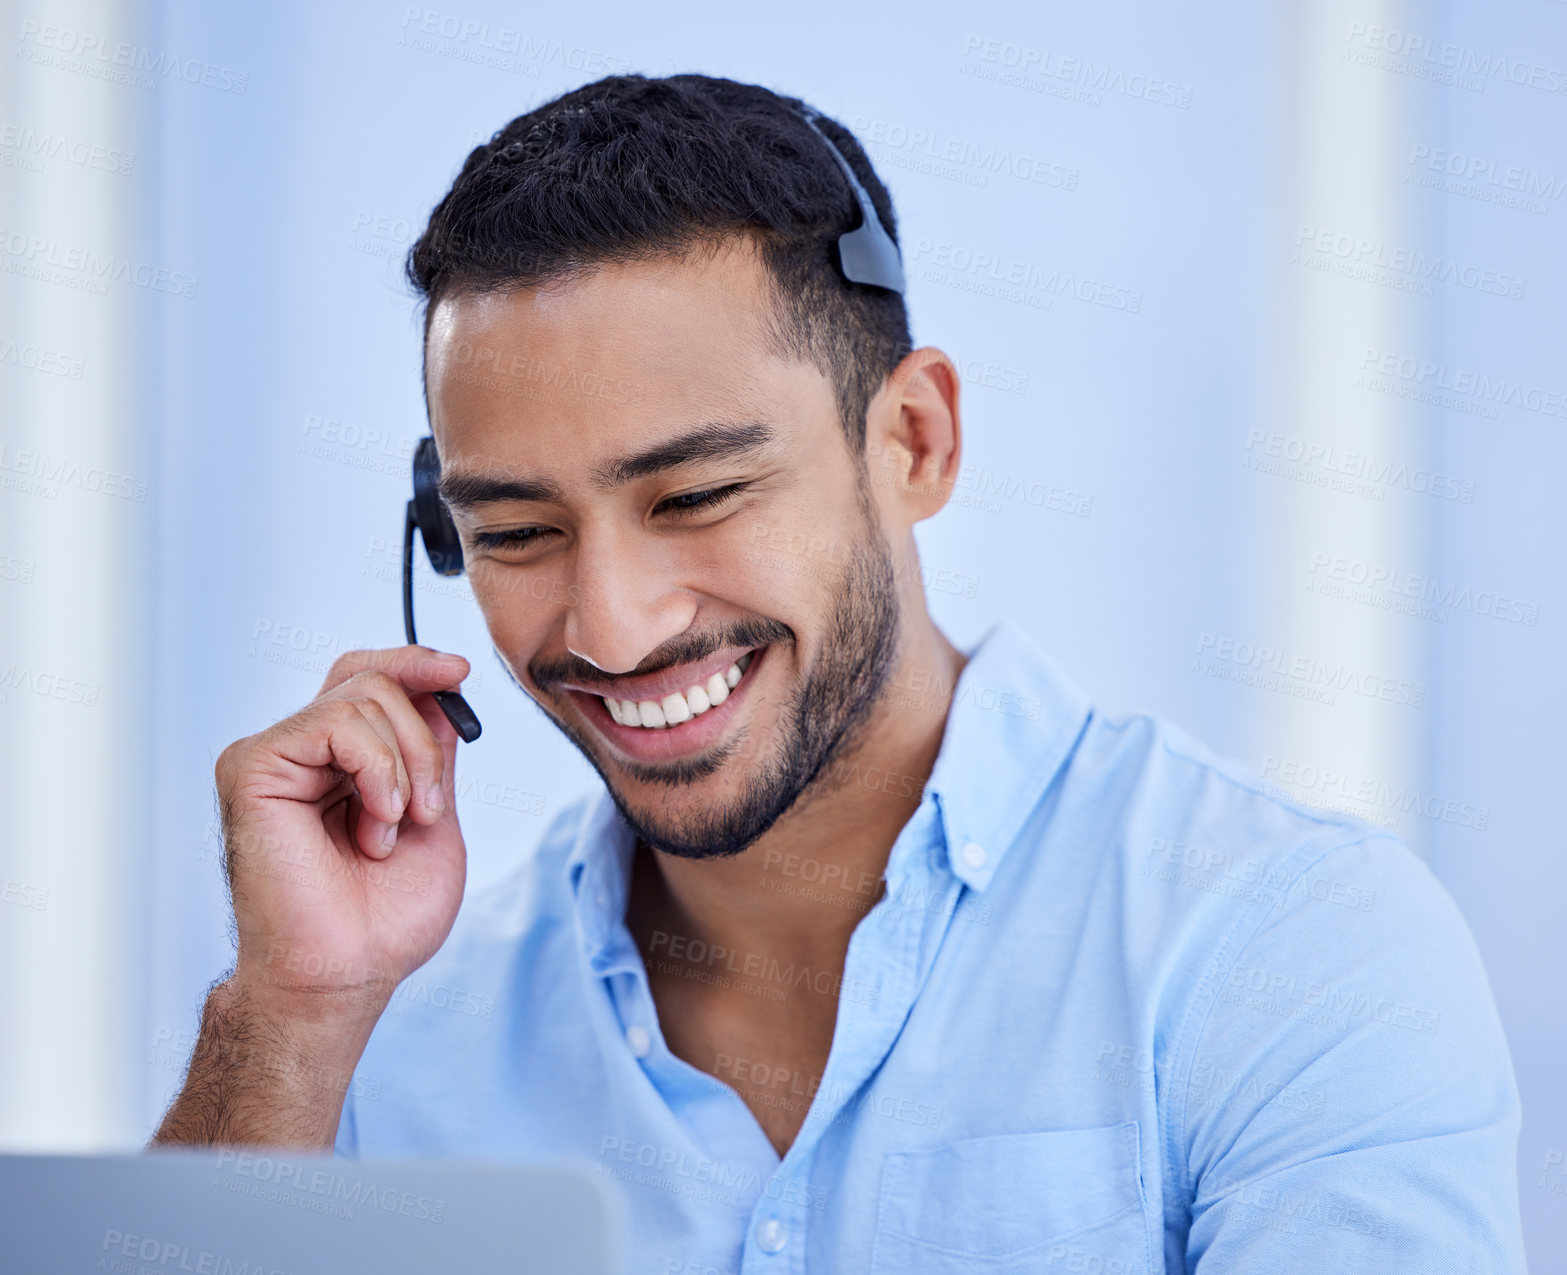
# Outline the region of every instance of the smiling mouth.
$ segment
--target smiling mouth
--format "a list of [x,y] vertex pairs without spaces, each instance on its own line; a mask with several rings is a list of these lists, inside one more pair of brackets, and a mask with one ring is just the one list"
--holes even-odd
[[758,652],[752,651],[743,655],[725,670],[711,674],[704,682],[695,683],[685,690],[671,693],[657,700],[650,699],[638,701],[599,696],[614,721],[623,726],[652,730],[664,730],[699,717],[724,703],[741,679]]

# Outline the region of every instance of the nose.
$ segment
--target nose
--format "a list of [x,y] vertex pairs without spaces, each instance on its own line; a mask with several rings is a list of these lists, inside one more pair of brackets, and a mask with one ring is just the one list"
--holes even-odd
[[575,553],[576,603],[568,607],[565,625],[566,649],[607,674],[621,675],[632,671],[654,650],[691,626],[698,606],[693,592],[671,583],[678,578],[670,546],[647,543],[646,538],[634,534],[621,537],[607,528],[582,533]]

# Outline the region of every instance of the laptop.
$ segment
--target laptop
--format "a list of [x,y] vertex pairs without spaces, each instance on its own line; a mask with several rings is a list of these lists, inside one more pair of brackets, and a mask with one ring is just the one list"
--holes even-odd
[[538,1272],[609,1275],[620,1272],[625,1224],[621,1199],[606,1180],[584,1165],[348,1159],[254,1148],[158,1148],[130,1155],[0,1155],[0,1267],[17,1275],[190,1275],[427,1275]]

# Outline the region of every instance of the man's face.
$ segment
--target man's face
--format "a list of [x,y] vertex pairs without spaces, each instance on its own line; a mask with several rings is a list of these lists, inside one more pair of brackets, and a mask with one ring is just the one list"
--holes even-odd
[[870,717],[895,665],[902,639],[901,608],[879,506],[840,427],[831,383],[809,363],[785,363],[763,351],[756,329],[765,304],[763,268],[743,240],[728,250],[682,260],[607,267],[559,288],[451,296],[434,313],[426,354],[431,414],[443,466],[443,487],[462,535],[466,570],[498,651],[512,675],[596,767],[629,825],[651,846],[691,858],[737,853],[765,832]]

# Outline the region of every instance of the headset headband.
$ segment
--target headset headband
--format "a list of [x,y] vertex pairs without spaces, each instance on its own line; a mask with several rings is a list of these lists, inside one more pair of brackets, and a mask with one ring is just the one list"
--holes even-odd
[[843,154],[816,122],[821,116],[808,106],[802,106],[801,114],[805,122],[828,147],[849,182],[861,212],[861,221],[858,227],[839,235],[837,242],[840,267],[847,280],[891,290],[902,295],[905,289],[905,279],[899,247],[885,229],[867,192]]

